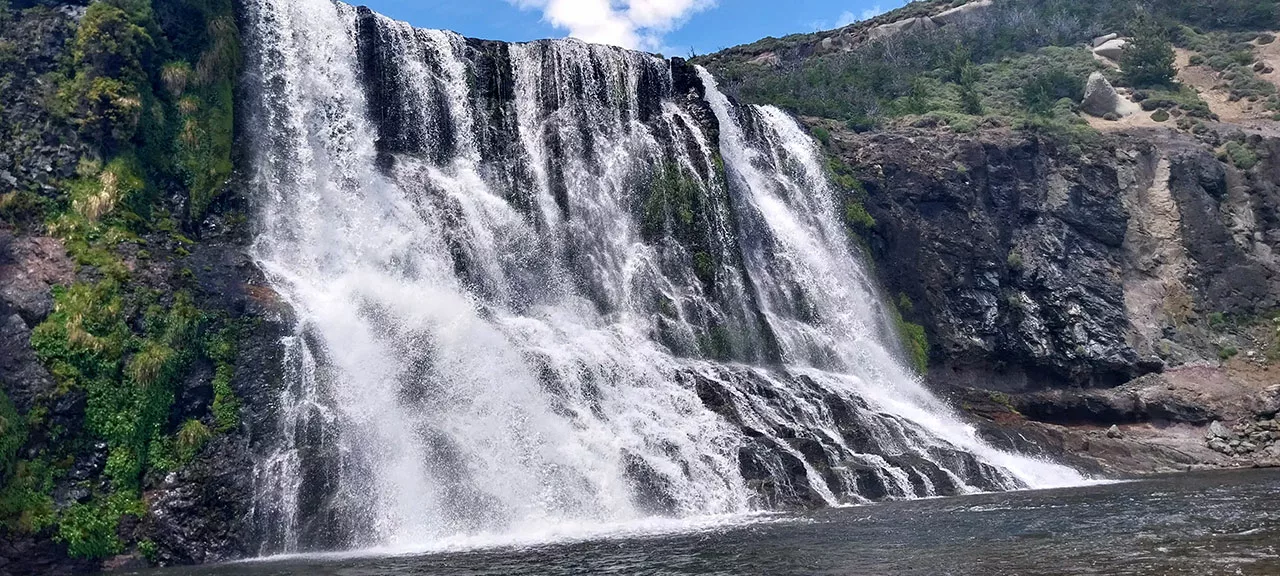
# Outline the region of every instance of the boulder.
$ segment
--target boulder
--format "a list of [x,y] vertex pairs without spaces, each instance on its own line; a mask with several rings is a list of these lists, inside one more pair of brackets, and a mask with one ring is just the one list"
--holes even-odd
[[1091,42],[1091,47],[1096,48],[1110,41],[1116,39],[1120,36],[1116,33],[1111,33],[1094,38]]
[[1094,116],[1101,117],[1111,114],[1120,114],[1120,97],[1114,88],[1101,72],[1093,72],[1087,82],[1084,97],[1081,107],[1083,111]]
[[1273,385],[1268,387],[1261,393],[1257,396],[1257,405],[1255,411],[1260,418],[1265,419],[1276,417],[1280,412],[1280,385]]
[[933,30],[938,28],[938,24],[929,17],[923,16],[921,17],[910,18],[882,25],[872,29],[869,34],[869,40],[876,40],[898,35],[904,33],[913,32],[911,33]]
[[960,6],[946,10],[932,17],[932,19],[936,24],[943,25],[949,25],[979,14],[994,4],[993,0],[976,0]]
[[1234,437],[1234,434],[1220,421],[1215,421],[1210,424],[1207,435],[1209,439],[1213,439],[1228,440]]
[[1114,60],[1119,60],[1123,52],[1124,47],[1129,43],[1125,40],[1120,38],[1114,38],[1104,42],[1093,49],[1094,54]]

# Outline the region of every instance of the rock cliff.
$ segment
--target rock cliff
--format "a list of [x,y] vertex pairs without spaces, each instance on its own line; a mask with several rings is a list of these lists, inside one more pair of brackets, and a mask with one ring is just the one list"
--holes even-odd
[[[812,118],[810,124],[831,132],[831,149],[854,169],[865,190],[852,194],[876,222],[865,238],[887,292],[911,304],[907,317],[925,326],[932,346],[930,384],[956,394],[958,404],[992,420],[1034,421],[1096,435],[1110,425],[1135,426],[1135,435],[1192,453],[1136,458],[1097,454],[1104,467],[1134,471],[1274,462],[1276,454],[1258,452],[1229,461],[1205,449],[1205,429],[1213,421],[1266,420],[1267,384],[1280,380],[1277,310],[1280,294],[1275,258],[1277,205],[1273,152],[1279,140],[1223,123],[1199,138],[1154,128],[1110,133],[1085,148],[999,128],[966,135],[930,129],[900,129],[860,135]],[[1246,171],[1213,154],[1226,141],[1256,150],[1261,161]]]

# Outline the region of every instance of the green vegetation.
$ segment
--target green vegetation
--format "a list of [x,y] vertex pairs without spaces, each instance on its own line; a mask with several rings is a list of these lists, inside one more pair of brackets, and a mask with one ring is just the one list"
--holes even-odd
[[1233,165],[1242,170],[1248,170],[1256,166],[1259,161],[1257,153],[1250,147],[1246,144],[1233,141],[1227,143],[1224,149],[1226,159],[1230,161]]
[[1171,84],[1176,74],[1174,49],[1163,31],[1151,18],[1139,17],[1131,29],[1132,41],[1124,47],[1120,60],[1125,79],[1131,86],[1138,87],[1165,86]]
[[234,376],[237,351],[236,340],[237,331],[235,327],[229,327],[209,337],[205,345],[205,353],[215,364],[215,374],[213,382],[214,397],[212,407],[216,432],[224,433],[233,430],[239,423],[239,402],[230,385]]
[[[39,227],[63,240],[83,280],[55,290],[53,312],[32,331],[31,345],[58,385],[55,397],[41,398],[25,416],[0,394],[0,530],[21,534],[54,533],[74,557],[97,558],[122,552],[127,544],[116,535],[121,516],[145,514],[140,493],[153,481],[151,472],[172,469],[193,459],[213,436],[237,427],[239,405],[231,386],[236,353],[236,328],[219,314],[200,309],[192,293],[189,275],[158,281],[137,272],[155,262],[184,257],[189,241],[178,230],[194,230],[223,191],[231,172],[232,91],[240,56],[231,0],[179,0],[153,4],[148,0],[97,0],[88,4],[59,70],[45,78],[50,84],[48,107],[55,119],[74,127],[93,150],[81,158],[75,176],[61,180],[58,194],[10,193],[0,196],[0,217],[14,226]],[[197,359],[214,364],[213,405],[208,415],[171,422],[171,408],[179,385]],[[90,494],[78,502],[56,506],[50,492],[98,441],[107,445],[103,481],[80,483]],[[84,396],[84,426],[62,427],[46,423],[47,407],[69,393]],[[0,6],[0,20],[13,20],[6,3]],[[37,445],[23,447],[28,437],[42,439]]]
[[654,178],[648,187],[650,195],[644,206],[642,221],[642,234],[648,239],[657,239],[670,230],[682,235],[687,234],[694,224],[694,205],[700,192],[698,183],[685,173],[681,167],[673,163],[665,163],[656,169]]
[[[1010,102],[1008,95],[1022,93],[1029,80],[1037,80],[1025,97],[1042,112],[1049,112],[1059,98],[1081,98],[1084,78],[1098,67],[1086,50],[1074,47],[1097,30],[1071,13],[1076,8],[1068,3],[1017,0],[998,4],[989,9],[990,16],[961,26],[947,26],[932,32],[899,35],[890,40],[865,42],[848,51],[835,51],[773,67],[759,63],[745,56],[778,47],[764,43],[736,49],[703,60],[746,100],[779,105],[804,115],[828,118],[845,123],[847,129],[864,130],[894,118],[939,112],[976,117],[1021,117],[1027,107],[1021,102]],[[1032,59],[1025,58],[1048,46],[1063,50]],[[1060,79],[1064,75],[1078,76],[1068,84]],[[906,16],[898,11],[889,20]],[[1011,75],[1024,76],[1013,84]],[[1043,25],[1046,20],[1055,23],[1051,28]],[[910,8],[921,8],[923,3],[914,3]],[[934,5],[930,10],[939,11],[943,6]]]
[[1007,256],[1007,266],[1010,270],[1017,271],[1023,270],[1025,264],[1022,255],[1017,249],[1012,249]]
[[13,473],[4,489],[0,493],[0,527],[11,533],[33,534],[54,523],[56,516],[53,499],[51,495],[54,485],[54,471],[52,465],[42,460],[27,461],[19,459],[13,466]]
[[[947,127],[956,132],[1005,126],[1034,131],[1081,150],[1097,142],[1095,131],[1076,112],[1088,74],[1102,69],[1113,83],[1133,87],[1150,96],[1149,112],[1166,109],[1159,117],[1213,118],[1207,106],[1193,91],[1174,84],[1174,44],[1199,51],[1194,60],[1224,72],[1234,98],[1260,101],[1280,112],[1280,99],[1272,83],[1258,77],[1251,43],[1275,40],[1247,29],[1272,29],[1279,25],[1280,5],[1276,0],[1181,0],[1143,4],[1069,0],[1003,0],[986,9],[981,18],[928,31],[910,32],[831,50],[820,44],[830,33],[803,34],[762,41],[700,58],[738,97],[751,102],[777,105],[801,115],[830,119],[850,130],[865,131],[889,123]],[[1124,74],[1104,69],[1083,45],[1104,32],[1120,32],[1135,38],[1122,57]],[[855,27],[844,38],[862,38],[856,30],[940,10],[959,3],[913,2],[904,8]],[[1188,130],[1198,129],[1193,119],[1178,124]],[[814,135],[825,143],[829,137],[826,127]]]
[[1186,26],[1177,28],[1175,42],[1184,48],[1195,51],[1190,63],[1194,65],[1202,65],[1220,73],[1231,100],[1247,100],[1253,102],[1263,102],[1266,109],[1280,111],[1280,97],[1273,83],[1258,76],[1259,70],[1255,70],[1254,66],[1257,59],[1253,42],[1267,43],[1268,35],[1251,32],[1199,32]]
[[914,314],[914,304],[906,294],[899,294],[892,310],[896,328],[902,343],[903,348],[915,369],[922,374],[928,371],[931,350],[926,331],[922,325],[907,321],[905,317]]
[[1012,414],[1021,415],[1021,414],[1013,403],[1012,398],[1006,393],[995,391],[989,391],[988,395],[991,401],[1005,408]]
[[1194,118],[1210,119],[1214,117],[1208,105],[1193,88],[1186,86],[1165,87],[1135,91],[1134,97],[1145,111],[1177,111],[1181,114]]
[[26,439],[25,424],[12,403],[2,389],[0,389],[0,483],[7,481],[14,472],[14,466],[17,454]]
[[121,517],[127,514],[141,518],[145,513],[145,507],[141,500],[122,493],[117,493],[90,503],[73,505],[63,513],[56,538],[68,545],[68,553],[73,557],[84,558],[100,558],[120,553],[124,547],[117,534],[117,526]]

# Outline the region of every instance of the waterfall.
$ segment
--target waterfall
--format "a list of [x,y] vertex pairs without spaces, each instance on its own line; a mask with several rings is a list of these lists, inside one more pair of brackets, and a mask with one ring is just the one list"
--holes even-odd
[[248,158],[257,206],[255,257],[296,317],[274,429],[257,463],[255,516],[264,554],[383,546],[408,547],[476,534],[518,535],[558,526],[610,525],[653,517],[690,518],[761,510],[1073,484],[1082,478],[1067,468],[992,449],[925,389],[898,358],[895,336],[870,279],[836,214],[836,194],[823,174],[820,151],[793,119],[775,108],[739,106],[723,95],[707,72],[650,55],[568,40],[512,44],[466,39],[449,32],[422,30],[330,0],[245,0]]

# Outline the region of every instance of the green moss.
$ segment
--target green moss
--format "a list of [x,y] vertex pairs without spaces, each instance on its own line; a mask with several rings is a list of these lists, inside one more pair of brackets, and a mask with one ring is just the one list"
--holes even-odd
[[853,172],[852,168],[847,165],[840,157],[830,154],[827,158],[827,173],[833,184],[841,191],[856,193],[860,195],[865,195],[865,189],[862,183]]
[[206,356],[215,362],[215,374],[213,382],[214,397],[212,407],[216,432],[224,433],[233,430],[238,424],[240,403],[232,388],[237,352],[236,340],[237,330],[233,326],[213,334],[206,342],[205,351]]
[[829,130],[820,126],[815,126],[811,128],[812,135],[824,146],[830,146],[831,136]]
[[1018,250],[1014,249],[1007,254],[1007,266],[1010,270],[1021,271],[1024,266],[1024,262],[1022,256]]
[[710,358],[723,361],[731,359],[733,349],[732,336],[727,327],[718,325],[709,328],[705,334],[698,337],[699,345],[704,355]]
[[159,554],[158,547],[155,542],[149,539],[142,539],[137,544],[138,553],[142,555],[147,561],[153,564],[157,563],[159,559]]
[[691,232],[695,217],[694,208],[700,187],[698,183],[685,173],[678,164],[666,163],[657,167],[653,180],[649,187],[649,196],[644,206],[642,222],[642,235],[651,240],[659,238],[668,230],[675,232],[678,236],[687,237]]
[[992,391],[988,393],[991,400],[1007,409],[1011,413],[1020,415],[1020,413],[1013,404],[1012,399],[1009,395],[1002,392]]
[[906,293],[899,293],[896,302],[899,312],[904,315],[910,315],[914,313],[914,303]]
[[914,368],[921,373],[928,372],[930,349],[926,332],[923,326],[909,322],[901,321],[898,327],[908,353],[913,363]]
[[128,145],[135,135],[142,119],[150,91],[145,65],[155,48],[154,41],[140,18],[146,14],[132,14],[110,2],[93,2],[88,7],[72,43],[73,75],[59,92],[65,109],[87,139],[109,150]]
[[874,228],[877,224],[874,218],[869,214],[861,203],[853,199],[847,199],[845,205],[845,222],[859,232],[864,232]]
[[694,254],[692,259],[694,272],[698,279],[706,284],[713,284],[716,276],[716,266],[714,258],[708,253],[700,251]]
[[152,307],[143,319],[144,334],[134,334],[127,325],[120,286],[111,280],[92,285],[80,284],[56,292],[54,313],[33,331],[32,342],[34,349],[64,389],[83,388],[87,396],[85,423],[88,431],[107,442],[109,450],[106,472],[118,489],[134,489],[145,469],[151,441],[161,435],[173,397],[173,386],[199,344],[198,335],[203,317],[186,294],[177,293],[168,308]]

